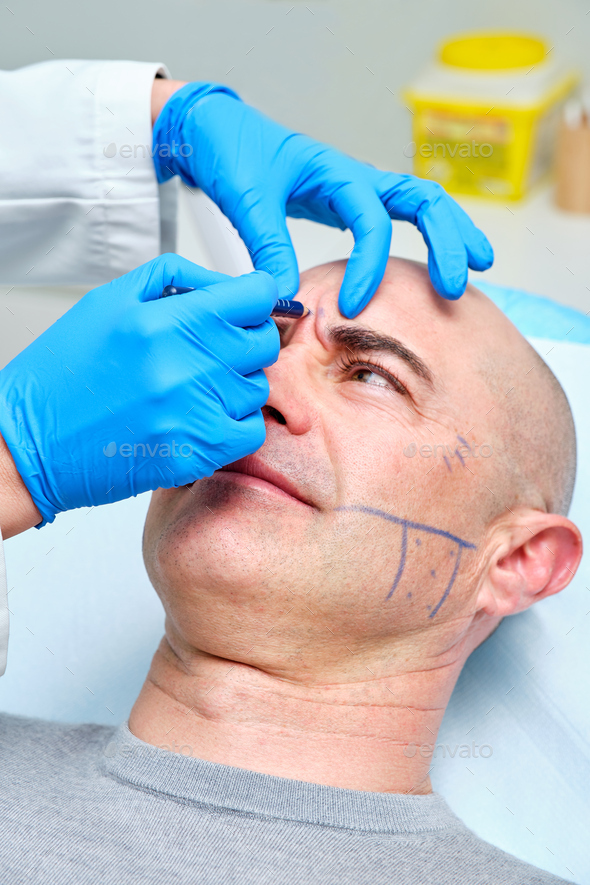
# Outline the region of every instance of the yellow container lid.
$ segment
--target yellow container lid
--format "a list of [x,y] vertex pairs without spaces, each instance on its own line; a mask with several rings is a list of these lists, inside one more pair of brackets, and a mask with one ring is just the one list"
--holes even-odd
[[545,60],[547,52],[546,42],[532,34],[493,31],[458,35],[443,43],[439,51],[439,59],[446,65],[457,68],[484,71],[499,71],[524,67],[529,67]]

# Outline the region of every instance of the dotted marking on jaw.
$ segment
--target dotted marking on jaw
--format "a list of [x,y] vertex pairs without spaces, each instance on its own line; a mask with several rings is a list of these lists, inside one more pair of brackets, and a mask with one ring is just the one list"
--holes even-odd
[[442,595],[438,602],[430,611],[429,618],[434,617],[448,596],[454,584],[459,569],[463,548],[476,549],[475,545],[448,532],[428,525],[411,521],[377,509],[361,505],[346,505],[335,509],[339,511],[358,512],[378,517],[402,526],[402,534],[400,560],[393,584],[386,598],[390,599],[399,584],[404,571],[407,554],[408,530],[419,531],[445,538],[457,545],[456,555],[454,550],[449,551],[449,557],[456,556],[454,568],[450,579],[446,586]]

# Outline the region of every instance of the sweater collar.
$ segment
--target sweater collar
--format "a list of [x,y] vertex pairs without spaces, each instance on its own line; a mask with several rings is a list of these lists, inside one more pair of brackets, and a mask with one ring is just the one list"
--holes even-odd
[[143,742],[130,732],[127,724],[122,724],[115,732],[102,751],[100,766],[104,774],[139,789],[164,795],[176,801],[268,818],[276,818],[318,825],[393,834],[415,834],[464,826],[438,793],[416,796],[358,791],[288,779],[202,760],[182,753],[159,748]]

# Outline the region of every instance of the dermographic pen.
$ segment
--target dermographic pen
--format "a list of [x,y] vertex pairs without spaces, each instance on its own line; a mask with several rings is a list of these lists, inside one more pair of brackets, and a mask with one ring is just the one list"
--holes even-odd
[[[302,303],[294,300],[282,299],[278,299],[270,315],[273,318],[284,317],[298,319],[302,318],[309,314],[309,309]],[[195,287],[190,287],[176,286],[171,284],[164,287],[161,294],[162,298],[195,291]]]

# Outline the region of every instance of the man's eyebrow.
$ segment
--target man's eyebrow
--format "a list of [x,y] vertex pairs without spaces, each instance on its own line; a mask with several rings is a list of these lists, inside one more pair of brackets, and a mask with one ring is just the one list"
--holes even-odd
[[328,326],[326,330],[328,339],[333,345],[358,353],[374,351],[387,352],[404,361],[415,374],[424,380],[432,387],[434,386],[434,376],[432,371],[422,359],[399,340],[388,335],[359,326],[339,325],[341,326]]

